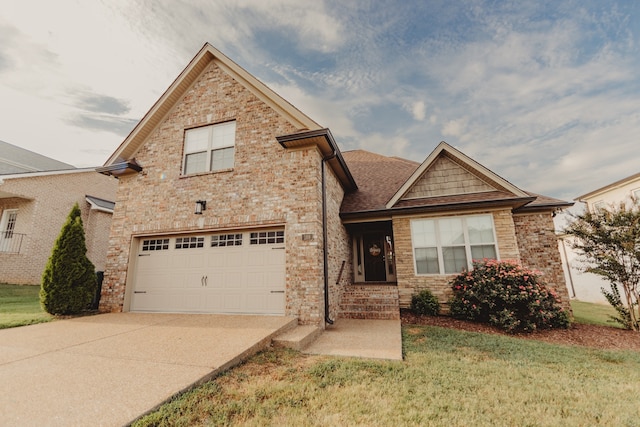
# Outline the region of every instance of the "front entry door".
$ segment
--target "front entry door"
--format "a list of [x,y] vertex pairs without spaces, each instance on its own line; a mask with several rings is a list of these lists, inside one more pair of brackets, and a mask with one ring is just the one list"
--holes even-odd
[[377,234],[363,236],[364,252],[364,267],[365,281],[386,281],[384,241],[382,235]]
[[357,270],[355,276],[356,282],[393,282],[396,280],[395,273],[395,265],[392,236],[388,233],[382,232],[372,232],[370,233],[364,233],[355,237],[355,243],[356,247],[354,252],[356,259]]

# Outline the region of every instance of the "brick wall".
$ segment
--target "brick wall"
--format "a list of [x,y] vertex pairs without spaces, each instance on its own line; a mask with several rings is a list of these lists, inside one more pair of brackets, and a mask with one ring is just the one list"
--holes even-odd
[[[285,150],[274,137],[298,131],[290,123],[215,65],[211,63],[166,117],[149,136],[136,155],[136,160],[144,167],[141,173],[121,178],[113,217],[101,304],[101,311],[126,311],[126,287],[130,273],[128,269],[132,239],[136,236],[175,232],[204,231],[277,225],[285,225],[286,257],[286,314],[298,317],[300,323],[323,324],[324,308],[322,253],[321,156],[316,148]],[[186,128],[217,123],[236,119],[236,138],[234,166],[232,170],[181,176],[184,134]],[[342,258],[350,259],[344,252],[338,215],[342,192],[332,172],[327,168],[331,240],[330,275],[335,282]],[[207,208],[202,215],[193,215],[195,200],[207,200]],[[312,239],[303,241],[303,234],[311,235]],[[335,291],[330,298],[336,299],[339,292]]]
[[[428,216],[415,216],[413,217],[399,217],[393,219],[393,225],[396,253],[396,267],[400,306],[404,308],[409,307],[412,295],[423,289],[430,289],[441,303],[445,303],[451,296],[451,292],[449,282],[455,275],[437,275],[419,276],[415,275],[414,259],[411,238],[410,220],[414,218],[424,218]],[[516,238],[514,221],[510,210],[499,210],[497,211],[481,211],[467,212],[463,214],[492,214],[498,243],[498,249],[501,259],[520,259],[518,244]],[[447,215],[439,215],[431,217],[442,217]],[[454,215],[461,215],[461,212]]]
[[97,222],[94,230],[85,195],[91,195],[108,200],[114,200],[117,183],[115,179],[93,172],[79,172],[30,177],[28,176],[12,179],[5,179],[0,186],[0,190],[22,196],[13,198],[0,199],[0,216],[5,209],[19,209],[14,233],[25,234],[19,254],[0,253],[0,282],[37,285],[41,282],[41,277],[56,239],[73,205],[77,202],[81,209],[88,247],[92,245],[93,249],[86,254],[95,265],[104,265],[105,247],[108,241],[110,215],[105,213],[106,217]]
[[[544,280],[561,296],[564,308],[570,309],[568,292],[566,286],[551,213],[541,213],[513,215],[510,210],[492,211],[500,258],[519,261],[528,268],[541,272]],[[409,307],[412,295],[423,289],[430,289],[442,304],[451,297],[450,282],[454,275],[415,276],[414,271],[414,262],[411,239],[410,217],[402,218],[394,218],[393,223],[395,243],[397,255],[396,262],[400,306],[404,308]],[[489,212],[465,212],[465,214],[479,214]]]
[[558,293],[562,300],[562,304],[565,309],[570,310],[570,300],[565,280],[555,227],[551,214],[547,212],[542,213],[520,214],[514,216],[514,222],[516,226],[516,234],[522,262],[524,266],[541,272],[543,280]]

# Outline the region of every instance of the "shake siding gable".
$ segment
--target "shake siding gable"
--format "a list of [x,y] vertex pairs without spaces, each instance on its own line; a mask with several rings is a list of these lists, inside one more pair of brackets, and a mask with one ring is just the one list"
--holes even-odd
[[407,199],[440,196],[472,193],[496,190],[491,186],[444,155],[438,158],[412,187],[402,199]]

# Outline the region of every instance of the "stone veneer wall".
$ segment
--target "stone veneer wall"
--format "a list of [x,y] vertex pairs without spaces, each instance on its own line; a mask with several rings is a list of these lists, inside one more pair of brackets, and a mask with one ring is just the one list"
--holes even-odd
[[[434,216],[397,217],[393,219],[393,226],[396,254],[396,267],[400,306],[407,309],[410,305],[412,295],[423,289],[430,289],[441,303],[446,303],[451,295],[449,282],[456,275],[437,275],[419,276],[415,275],[414,259],[411,238],[411,232],[410,223],[411,219],[428,218],[436,218],[455,215],[440,215]],[[463,215],[492,214],[498,243],[498,249],[501,259],[512,259],[519,260],[520,256],[514,221],[510,210],[498,210],[496,211],[485,211],[465,212]],[[455,216],[462,215],[462,213],[456,213]]]
[[531,269],[541,272],[543,280],[556,291],[562,300],[562,305],[566,310],[571,310],[570,301],[563,270],[561,257],[558,245],[558,241],[552,216],[550,212],[540,212],[528,214],[514,214],[514,222],[516,226],[516,235],[523,265]]
[[24,196],[22,197],[0,199],[0,217],[5,209],[18,209],[15,233],[24,234],[20,253],[0,253],[0,282],[18,284],[37,285],[41,283],[41,277],[52,250],[53,246],[70,211],[76,202],[80,206],[87,244],[87,256],[97,266],[104,265],[105,250],[100,251],[99,246],[105,248],[109,238],[109,225],[111,214],[103,213],[106,217],[97,224],[90,220],[90,207],[85,198],[86,194],[108,200],[115,200],[117,181],[113,178],[101,175],[93,171],[84,171],[76,173],[67,173],[11,179],[6,179],[0,187],[4,191]]
[[[301,324],[324,324],[323,266],[322,261],[321,156],[316,148],[285,150],[274,137],[298,131],[290,123],[215,65],[211,63],[185,95],[151,134],[135,156],[144,169],[141,173],[121,178],[112,223],[110,242],[100,309],[106,312],[127,310],[125,294],[129,276],[129,259],[134,260],[130,253],[134,237],[160,233],[199,232],[284,225],[286,246],[286,314],[298,317]],[[184,129],[223,122],[236,119],[236,139],[234,169],[182,176]],[[335,280],[342,252],[337,221],[342,192],[328,167],[330,230],[333,236],[330,275]],[[195,200],[207,200],[207,208],[202,215],[193,215]],[[303,240],[304,233],[313,236],[311,240]]]

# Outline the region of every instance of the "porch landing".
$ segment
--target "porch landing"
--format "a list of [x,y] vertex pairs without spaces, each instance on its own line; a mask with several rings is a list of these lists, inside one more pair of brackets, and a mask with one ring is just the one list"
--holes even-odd
[[402,360],[402,349],[401,326],[400,320],[370,320],[338,318],[334,324],[329,326],[323,331],[313,326],[300,326],[277,337],[273,341],[274,345],[297,349],[303,353],[309,354],[395,360]]

